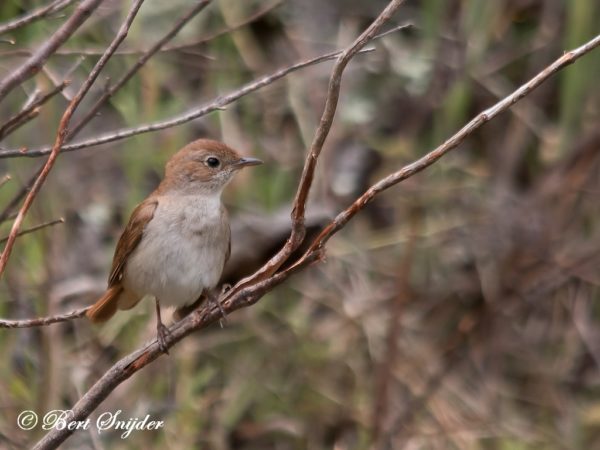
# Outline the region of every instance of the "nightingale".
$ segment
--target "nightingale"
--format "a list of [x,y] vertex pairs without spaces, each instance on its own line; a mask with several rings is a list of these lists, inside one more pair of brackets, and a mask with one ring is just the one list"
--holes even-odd
[[109,277],[107,290],[85,313],[92,322],[105,322],[118,311],[133,308],[143,297],[153,297],[155,301],[158,345],[163,352],[168,353],[165,341],[169,330],[161,320],[161,305],[182,308],[195,302],[204,294],[210,299],[216,298],[213,290],[219,281],[225,264],[230,254],[230,229],[227,211],[221,201],[221,194],[236,172],[244,167],[262,164],[260,160],[242,156],[221,142],[205,139],[200,139],[192,142],[173,155],[166,165],[164,178],[153,192],[135,208],[117,244]]

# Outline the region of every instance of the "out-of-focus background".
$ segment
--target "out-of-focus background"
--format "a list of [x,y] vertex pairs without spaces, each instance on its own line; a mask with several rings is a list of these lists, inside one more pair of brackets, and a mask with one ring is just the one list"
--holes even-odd
[[[119,387],[91,416],[123,409],[123,417],[151,416],[165,422],[163,431],[134,432],[125,440],[116,432],[77,432],[61,448],[69,449],[400,449],[600,449],[600,88],[600,49],[555,76],[512,109],[493,120],[439,163],[382,195],[329,242],[326,262],[315,266],[265,296],[257,305],[232,314],[222,328],[216,325],[189,338]],[[305,156],[320,116],[332,62],[298,71],[216,113],[176,127],[62,155],[29,214],[25,228],[62,217],[66,222],[19,238],[0,287],[0,318],[23,318],[54,314],[90,304],[104,289],[115,243],[133,207],[157,185],[166,159],[188,141],[201,137],[216,138],[267,163],[238,177],[225,194],[234,227],[234,254],[224,278],[231,283],[250,272],[286,238],[290,207]],[[354,58],[345,74],[338,112],[322,157],[309,206],[308,223],[313,233],[374,181],[431,150],[479,112],[501,99],[562,54],[600,32],[600,4],[594,0],[407,1],[389,26],[410,22],[414,25],[370,44],[377,50]],[[75,140],[166,119],[232,91],[251,80],[301,60],[345,47],[385,8],[386,1],[219,1],[214,1],[177,35],[170,45],[193,44],[160,52],[109,102]],[[16,418],[23,409],[39,412],[68,408],[118,359],[155,336],[152,302],[145,302],[98,328],[84,319],[42,328],[0,330],[0,448],[29,448],[44,432],[18,430]],[[37,92],[46,92],[68,77],[72,84],[40,109],[39,116],[0,141],[0,148],[37,148],[53,141],[61,112],[121,24],[131,2],[107,0],[36,76],[16,90],[0,105],[0,123],[14,114]],[[104,70],[74,121],[154,42],[165,33],[193,2],[146,0],[121,50]],[[0,36],[0,78],[15,68],[70,15],[76,2],[49,18]],[[5,208],[44,161],[24,157],[0,160],[0,173],[13,178],[0,188],[0,209]],[[0,23],[49,2],[5,0],[0,3]],[[236,30],[203,40],[232,26]],[[11,222],[1,225],[6,236]]]

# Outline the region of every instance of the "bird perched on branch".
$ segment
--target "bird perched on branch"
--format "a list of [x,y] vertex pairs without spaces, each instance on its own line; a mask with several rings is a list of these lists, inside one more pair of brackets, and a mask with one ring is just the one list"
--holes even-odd
[[239,169],[262,163],[258,159],[240,156],[237,152],[222,143],[202,138],[189,144],[172,156],[166,165],[165,176],[158,188],[135,208],[117,244],[106,292],[85,314],[93,322],[103,322],[111,318],[118,309],[124,310],[132,308],[144,297],[151,296],[155,299],[157,322],[157,340],[162,351],[168,353],[166,343],[168,329],[161,320],[160,305],[182,308],[195,302],[203,294],[210,298],[217,298],[213,291],[219,281],[224,265],[230,254],[230,228],[227,212],[221,201],[222,191]]

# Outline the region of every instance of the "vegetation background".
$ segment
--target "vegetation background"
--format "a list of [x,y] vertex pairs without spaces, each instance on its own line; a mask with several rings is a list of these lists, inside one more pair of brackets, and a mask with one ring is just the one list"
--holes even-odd
[[[600,449],[600,88],[600,51],[596,50],[560,73],[505,114],[490,122],[441,162],[381,196],[330,242],[325,261],[270,293],[256,305],[232,314],[224,325],[199,332],[120,386],[94,414],[122,409],[124,418],[150,416],[166,422],[162,431],[135,432],[125,440],[116,433],[77,432],[60,448],[269,449]],[[224,196],[235,224],[234,252],[260,255],[278,248],[304,159],[322,109],[331,63],[323,63],[294,73],[216,113],[184,125],[62,155],[29,214],[26,227],[62,217],[66,222],[19,238],[0,288],[0,318],[22,318],[54,314],[90,304],[104,288],[116,240],[133,207],[157,185],[166,159],[189,140],[205,136],[220,139],[244,153],[262,158],[267,164],[240,176]],[[506,95],[562,54],[600,32],[600,4],[594,0],[408,0],[394,19],[395,25],[410,21],[413,26],[373,42],[376,51],[355,57],[345,75],[339,109],[322,158],[309,209],[311,227],[346,206],[372,182],[431,150],[475,115]],[[81,133],[81,138],[167,118],[235,89],[250,80],[298,61],[345,47],[384,8],[386,1],[214,1],[179,33],[173,43],[189,43],[254,18],[251,23],[197,45],[159,53],[120,90]],[[42,328],[0,329],[0,448],[29,448],[44,432],[18,430],[15,419],[22,410],[47,411],[68,408],[119,358],[155,335],[153,306],[147,302],[97,328],[82,319]],[[128,10],[130,1],[107,0],[41,71],[0,105],[0,123],[12,116],[37,89],[44,92],[69,77],[72,84],[42,108],[39,116],[0,142],[0,148],[32,148],[53,142],[59,119],[70,97],[95,63],[94,50],[106,48]],[[147,49],[194,2],[146,0],[121,49]],[[0,47],[0,78],[24,60],[22,50],[38,47],[72,11],[74,6],[1,37]],[[0,160],[0,170],[13,178],[0,188],[0,207],[5,207],[37,169],[42,161],[26,157]],[[80,109],[80,113],[137,59],[136,53],[114,56]],[[48,2],[29,0],[3,0],[0,4],[0,23]],[[240,259],[227,269],[230,280],[251,272],[253,263]]]

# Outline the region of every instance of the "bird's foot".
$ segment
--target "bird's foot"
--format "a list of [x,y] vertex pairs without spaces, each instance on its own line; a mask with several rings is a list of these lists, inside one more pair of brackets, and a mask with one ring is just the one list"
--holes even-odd
[[223,286],[220,295],[213,294],[209,296],[209,302],[217,306],[221,314],[221,318],[219,319],[219,323],[222,329],[227,323],[226,313],[219,299],[222,294],[231,288],[231,286],[227,284]]
[[157,340],[160,350],[164,353],[168,355],[169,353],[167,344],[167,340],[171,335],[170,329],[161,322],[157,322]]
[[166,343],[167,338],[171,335],[171,333],[168,328],[164,325],[162,321],[161,316],[160,305],[157,297],[155,300],[157,331],[157,340],[160,350],[164,353],[168,355],[168,347]]

